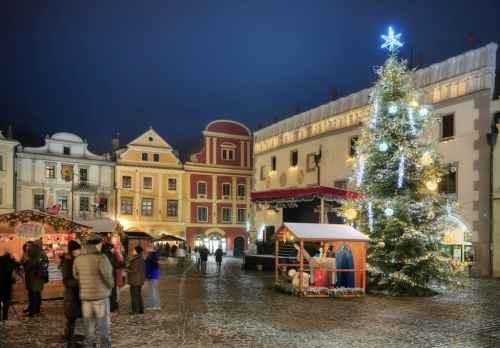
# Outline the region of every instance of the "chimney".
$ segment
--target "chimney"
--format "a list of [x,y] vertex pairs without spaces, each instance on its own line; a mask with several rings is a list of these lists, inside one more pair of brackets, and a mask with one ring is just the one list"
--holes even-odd
[[422,52],[419,56],[418,60],[418,64],[419,68],[422,68],[424,64],[424,58]]
[[274,115],[274,123],[277,123],[278,119],[278,117],[276,113]]
[[258,128],[260,131],[261,127],[262,127],[260,121],[258,124]]
[[333,102],[336,99],[337,95],[337,90],[335,86],[334,85],[331,91],[331,96]]
[[295,107],[296,114],[298,114],[300,111],[300,105],[297,103]]
[[119,142],[118,135],[119,137],[119,132],[116,132],[115,137],[111,139],[110,153],[111,152],[112,152],[119,148]]

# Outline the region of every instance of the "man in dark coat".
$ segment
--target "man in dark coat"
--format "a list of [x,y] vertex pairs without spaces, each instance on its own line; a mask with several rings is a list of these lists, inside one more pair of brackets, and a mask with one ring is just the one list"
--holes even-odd
[[8,252],[5,252],[4,256],[0,256],[0,301],[2,304],[3,311],[2,315],[1,320],[8,320],[8,312],[10,303],[10,299],[11,289],[13,282],[13,272],[20,266],[13,260]]
[[201,269],[202,269],[206,270],[206,266],[208,259],[209,250],[207,249],[205,245],[202,245],[199,250],[201,262]]
[[141,246],[136,246],[133,250],[133,258],[130,263],[129,267],[125,268],[124,271],[127,272],[129,282],[131,299],[132,311],[128,314],[144,314],[144,308],[142,296],[141,291],[143,285],[145,281],[146,270],[144,257],[143,259],[142,255],[143,249]]
[[217,266],[219,270],[221,269],[221,265],[223,252],[222,251],[221,246],[218,246],[218,247],[215,252],[215,260],[217,264]]
[[29,303],[30,301],[28,316],[33,316],[40,313],[41,299],[41,292],[44,287],[44,279],[39,279],[35,276],[38,265],[38,261],[42,259],[41,253],[39,248],[36,244],[31,244],[28,248],[28,252],[29,258],[24,265],[25,275],[26,288],[28,292]]
[[112,244],[108,243],[104,245],[103,246],[103,252],[108,258],[110,262],[113,269],[113,274],[115,282],[115,285],[112,290],[110,297],[110,314],[113,315],[113,314],[117,314],[116,309],[116,293],[117,289],[116,284],[116,270],[121,268],[121,266],[116,255],[112,252],[114,247]]
[[77,241],[71,240],[68,245],[68,252],[62,257],[61,264],[64,289],[64,311],[66,319],[65,337],[68,347],[84,347],[78,344],[74,341],[74,333],[76,321],[77,318],[82,318],[82,305],[79,296],[79,282],[73,277],[73,273],[72,271],[74,259],[81,253],[81,246]]

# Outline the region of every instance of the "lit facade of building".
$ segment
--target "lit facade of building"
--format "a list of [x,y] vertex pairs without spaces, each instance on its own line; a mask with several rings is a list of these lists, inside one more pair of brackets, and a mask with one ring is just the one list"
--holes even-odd
[[[324,202],[337,197],[354,195],[355,186],[347,182],[344,175],[348,170],[347,159],[354,154],[353,144],[362,134],[361,118],[367,115],[370,109],[369,98],[370,90],[366,89],[276,123],[254,133],[254,166],[252,199],[255,203],[255,217],[253,223],[259,231],[259,237],[265,239],[264,232],[270,226],[279,227],[282,222],[324,222],[325,213],[330,212],[332,205],[326,207]],[[446,244],[442,246],[458,260],[466,260],[467,255],[473,255],[472,275],[489,276],[491,271],[490,262],[490,150],[486,137],[493,123],[491,101],[493,93],[497,44],[493,43],[416,71],[414,78],[415,86],[430,91],[420,102],[434,105],[439,118],[426,136],[441,139],[436,150],[444,156],[440,163],[456,163],[456,171],[443,178],[437,190],[444,193],[456,193],[466,212],[457,219],[458,228],[445,238]],[[336,217],[328,215],[330,222]],[[311,187],[328,187],[315,190]]]
[[[57,216],[90,218],[97,217],[112,217],[114,213],[114,163],[110,158],[110,154],[100,155],[93,154],[89,151],[87,142],[76,135],[69,133],[56,133],[51,138],[47,135],[44,146],[38,147],[24,147],[18,145],[16,155],[16,169],[17,174],[16,187],[16,211],[39,208],[43,210],[59,205]],[[98,210],[91,205],[100,201],[102,207]]]
[[179,147],[179,156],[184,164],[184,179],[183,194],[185,198],[184,205],[184,219],[186,223],[186,239],[188,244],[192,246],[205,244],[212,253],[220,245],[225,253],[229,256],[239,256],[247,248],[248,238],[248,224],[250,217],[250,189],[252,174],[252,135],[248,128],[238,122],[223,120],[216,120],[207,125],[202,136]]
[[148,233],[153,237],[157,237],[159,233],[166,233],[178,236],[184,236],[185,224],[183,217],[182,193],[183,187],[183,175],[184,171],[181,163],[172,147],[153,130],[149,130],[130,142],[125,147],[115,150],[112,154],[116,161],[116,172],[117,217],[126,230],[140,230]]

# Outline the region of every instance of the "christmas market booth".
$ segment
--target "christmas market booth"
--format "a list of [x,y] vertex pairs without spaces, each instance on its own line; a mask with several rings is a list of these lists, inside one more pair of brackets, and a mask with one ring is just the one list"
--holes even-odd
[[168,243],[170,246],[169,250],[171,250],[171,247],[175,244],[177,245],[182,244],[186,244],[186,240],[185,239],[178,236],[165,233],[159,233],[158,238],[154,239],[154,243],[155,247],[164,246]]
[[[50,214],[29,210],[0,215],[0,249],[7,250],[19,261],[23,252],[22,250],[23,246],[26,242],[38,239],[42,240],[43,248],[49,259],[49,282],[44,285],[44,289],[41,294],[42,299],[62,298],[64,289],[60,264],[60,255],[67,251],[67,246],[70,240],[77,239],[81,242],[85,240],[87,235],[92,231],[92,228],[83,224],[73,222]],[[27,301],[28,295],[24,281],[13,284],[11,299],[14,302]]]
[[[271,239],[275,242],[275,287],[281,291],[302,297],[364,297],[366,288],[366,244],[370,239],[350,225],[338,224],[284,223],[278,229]],[[297,267],[297,263],[291,263],[286,259],[280,258],[279,249],[282,244],[292,244],[298,251],[297,258],[299,262],[298,267],[298,272],[291,270],[285,280],[279,279],[279,272],[287,267]],[[309,254],[304,247],[304,243],[319,243],[318,252],[316,256]]]
[[95,233],[101,235],[103,239],[103,243],[108,243],[113,244],[115,251],[123,255],[124,249],[121,247],[125,245],[125,236],[123,227],[119,221],[107,217],[103,218],[90,218],[84,219],[80,217],[75,217],[74,221],[78,223],[86,225],[92,228],[92,233]]
[[124,232],[125,243],[124,243],[126,255],[124,255],[124,260],[127,256],[129,260],[132,259],[132,254],[133,250],[136,246],[140,246],[144,249],[152,243],[153,237],[149,233],[142,231],[138,229],[131,229]]

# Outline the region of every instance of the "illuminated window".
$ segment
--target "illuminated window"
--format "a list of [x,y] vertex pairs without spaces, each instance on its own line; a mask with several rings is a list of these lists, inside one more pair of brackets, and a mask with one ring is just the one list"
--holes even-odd
[[178,201],[176,200],[167,200],[167,216],[173,217],[177,217],[178,215]]
[[142,202],[142,215],[147,216],[152,216],[153,214],[153,200],[151,199],[143,199]]
[[61,205],[61,210],[67,210],[67,196],[58,196],[58,201]]
[[353,137],[349,138],[349,155],[350,157],[355,156],[356,152],[355,147],[356,143],[358,140],[358,136]]
[[46,166],[46,177],[49,178],[55,178],[55,166]]
[[133,199],[131,198],[122,198],[121,201],[121,214],[131,215],[133,212],[132,208],[133,206]]
[[144,177],[143,180],[143,188],[146,189],[152,189],[152,178],[150,177]]
[[122,188],[131,188],[131,176],[123,176],[122,179]]
[[171,178],[169,178],[168,181],[168,190],[173,191],[177,190],[177,179]]

